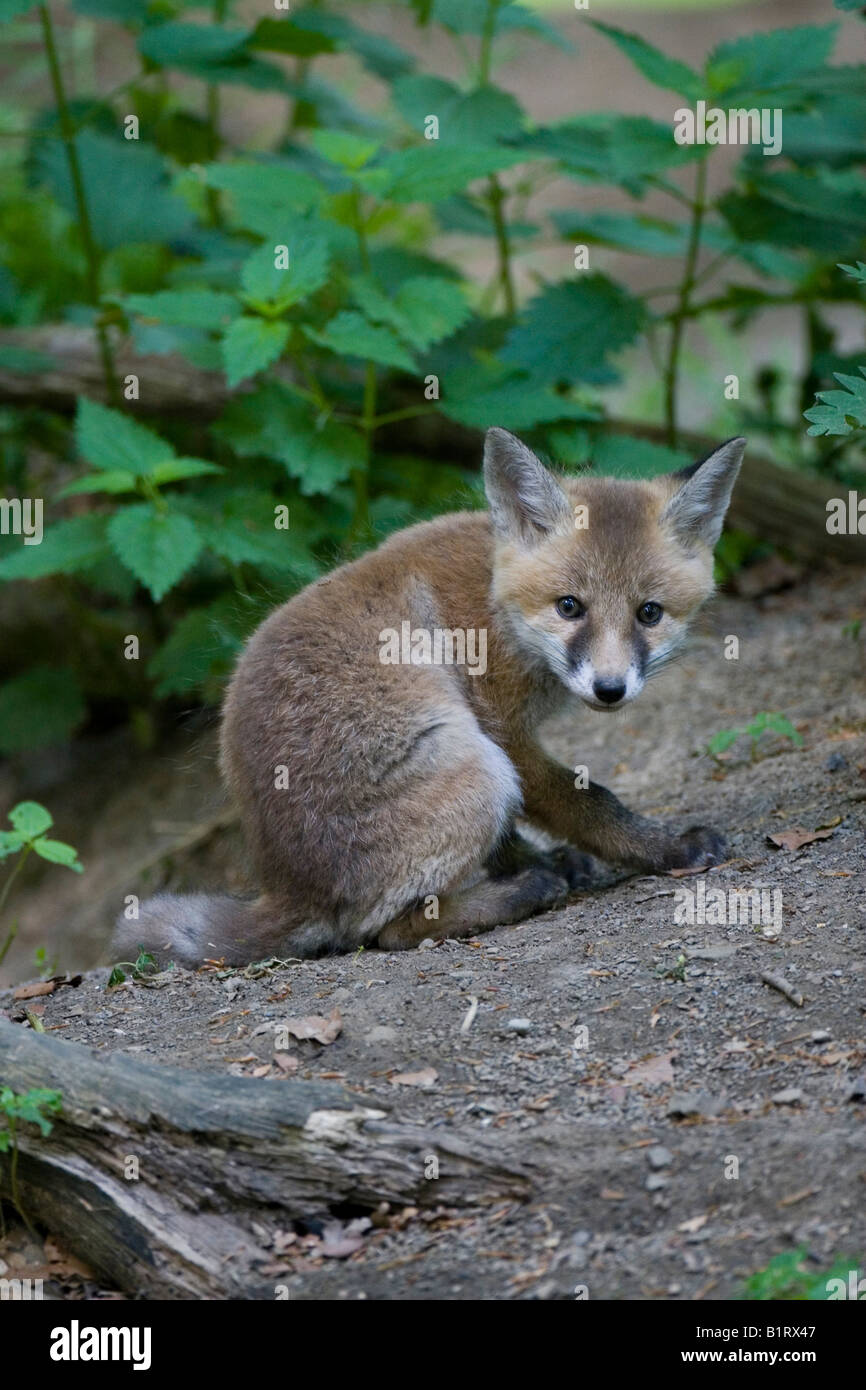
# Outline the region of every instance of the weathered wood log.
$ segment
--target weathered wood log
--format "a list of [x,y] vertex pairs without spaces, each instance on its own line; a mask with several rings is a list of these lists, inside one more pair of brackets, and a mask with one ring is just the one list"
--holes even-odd
[[[841,484],[777,465],[774,461],[749,449],[731,504],[729,524],[787,549],[800,558],[837,560],[847,563],[866,563],[866,535],[829,535],[826,529],[827,501],[842,494]],[[105,386],[93,332],[81,326],[64,324],[0,330],[0,349],[12,347],[45,353],[55,366],[30,372],[14,371],[0,365],[0,399],[19,404],[36,404],[59,410],[72,411],[78,394],[105,401]],[[135,353],[130,339],[115,332],[112,337],[120,379],[131,373],[139,378],[139,396],[135,403],[136,413],[189,415],[202,422],[219,414],[230,398],[223,373],[199,369],[178,355],[158,356]],[[481,466],[481,432],[456,424],[439,413],[393,423],[379,431],[380,447],[398,452],[415,452],[472,467]],[[612,421],[606,426],[612,431],[664,443],[665,429],[650,424]],[[681,442],[698,458],[719,441],[682,431]],[[288,381],[294,377],[289,363],[278,366],[276,375]],[[394,408],[417,403],[416,399],[395,397]]]
[[[46,362],[27,368],[25,358],[19,371],[0,363],[0,399],[14,404],[40,406],[60,411],[72,411],[79,395],[107,403],[106,385],[94,331],[78,325],[61,323],[41,325],[31,329],[0,329],[0,353],[8,349],[40,354]],[[219,414],[230,397],[224,374],[199,368],[177,354],[158,355],[137,353],[129,337],[110,329],[117,373],[121,384],[130,373],[138,378],[138,395],[134,410],[145,415],[161,412],[208,418]]]
[[[61,1091],[64,1107],[47,1139],[29,1125],[20,1127],[18,1181],[21,1205],[31,1221],[41,1223],[115,1287],[149,1298],[274,1298],[274,1279],[256,1271],[275,1258],[262,1245],[253,1225],[288,1228],[294,1220],[322,1214],[344,1202],[371,1209],[383,1201],[417,1205],[486,1203],[501,1197],[528,1197],[531,1184],[526,1169],[504,1162],[495,1143],[472,1136],[471,1144],[440,1128],[431,1132],[397,1121],[335,1083],[262,1080],[170,1068],[119,1053],[105,1054],[0,1020],[0,1082],[18,1092],[45,1087]],[[0,1157],[0,1195],[10,1197],[10,1155]],[[438,1158],[438,1180],[424,1176],[428,1158]]]

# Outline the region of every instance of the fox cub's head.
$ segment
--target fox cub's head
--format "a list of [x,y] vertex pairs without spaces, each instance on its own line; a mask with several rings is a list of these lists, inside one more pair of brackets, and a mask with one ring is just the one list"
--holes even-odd
[[713,590],[713,549],[720,533],[745,446],[745,439],[731,439],[702,461],[679,472],[644,481],[584,476],[568,478],[554,476],[524,444],[503,429],[488,430],[484,462],[485,486],[496,538],[493,597],[519,647],[529,659],[543,664],[595,710],[617,709],[640,694],[647,677],[666,663],[684,639],[690,619]]

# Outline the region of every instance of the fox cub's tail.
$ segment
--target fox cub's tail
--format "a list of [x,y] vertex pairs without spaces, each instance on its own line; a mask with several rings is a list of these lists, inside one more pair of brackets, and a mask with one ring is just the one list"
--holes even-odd
[[263,917],[258,903],[223,895],[192,894],[186,895],[158,894],[141,904],[137,919],[118,918],[111,944],[112,960],[135,961],[142,947],[162,964],[172,961],[188,968],[195,968],[208,958],[223,959],[230,965],[242,964],[270,953],[274,933]]

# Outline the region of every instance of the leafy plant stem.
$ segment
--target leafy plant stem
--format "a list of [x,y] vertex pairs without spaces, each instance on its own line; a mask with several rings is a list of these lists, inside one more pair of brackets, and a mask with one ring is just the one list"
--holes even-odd
[[355,495],[355,505],[349,537],[354,541],[366,532],[369,526],[369,472],[372,455],[372,444],[376,423],[377,378],[375,363],[368,360],[365,367],[365,377],[362,422],[365,445],[365,459],[362,466],[352,471],[352,479]]
[[484,86],[489,83],[492,61],[492,51],[495,34],[497,14],[501,0],[488,0],[487,10],[484,21],[481,37],[478,74],[479,85]]
[[495,235],[498,258],[498,277],[502,290],[506,313],[512,318],[516,310],[516,298],[512,274],[510,246],[503,208],[505,200],[505,193],[496,175],[490,175],[488,199]]
[[706,204],[707,160],[705,156],[698,162],[688,244],[677,306],[672,315],[670,340],[665,375],[665,410],[668,446],[676,449],[678,440],[677,417],[677,402],[680,359],[685,322],[690,306],[690,299],[695,283],[702,225]]
[[[207,87],[207,120],[211,158],[216,161],[221,146],[220,123],[220,103],[219,84],[210,82]],[[219,190],[208,186],[207,193],[207,204],[211,223],[215,226],[220,226],[222,222],[222,214]],[[223,25],[226,16],[227,0],[213,0],[213,20],[215,25]]]
[[53,26],[48,6],[41,3],[39,10],[45,50],[68,164],[87,270],[87,284],[89,301],[97,312],[95,329],[108,399],[113,406],[121,405],[120,389],[107,327],[101,318],[100,267],[100,254],[93,235],[85,189],[75,141],[75,131],[67,103],[54,35]]
[[373,427],[377,429],[385,425],[395,423],[400,421],[434,413],[436,408],[432,406],[415,406],[405,408],[377,416],[373,422]]
[[0,948],[0,965],[3,962],[17,935],[18,929],[17,918],[12,924]]
[[[32,848],[28,845],[23,848],[14,868],[9,875],[0,894],[0,915],[3,912],[13,884],[21,871]],[[0,963],[3,958],[9,943],[4,943],[3,951],[0,955]]]
[[[493,174],[489,177],[487,201],[495,233],[498,261],[498,275],[507,314],[512,318],[517,308],[510,261],[510,248],[503,208],[505,193],[497,176]],[[497,13],[501,0],[489,0],[482,33],[478,72],[478,86],[483,87],[489,85],[492,62],[492,55]]]

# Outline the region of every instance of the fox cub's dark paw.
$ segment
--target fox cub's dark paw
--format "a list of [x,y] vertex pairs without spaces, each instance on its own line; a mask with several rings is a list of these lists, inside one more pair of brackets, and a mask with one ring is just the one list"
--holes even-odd
[[524,906],[534,914],[564,906],[568,898],[569,886],[565,878],[552,869],[539,865],[526,870],[510,881],[519,889],[519,895]]
[[674,841],[665,867],[669,869],[676,868],[699,868],[712,866],[724,862],[727,856],[726,840],[710,827],[695,826],[688,829]]
[[568,845],[561,845],[548,852],[545,858],[550,867],[567,882],[570,891],[585,890],[591,887],[596,876],[596,864],[592,857],[579,851]]

